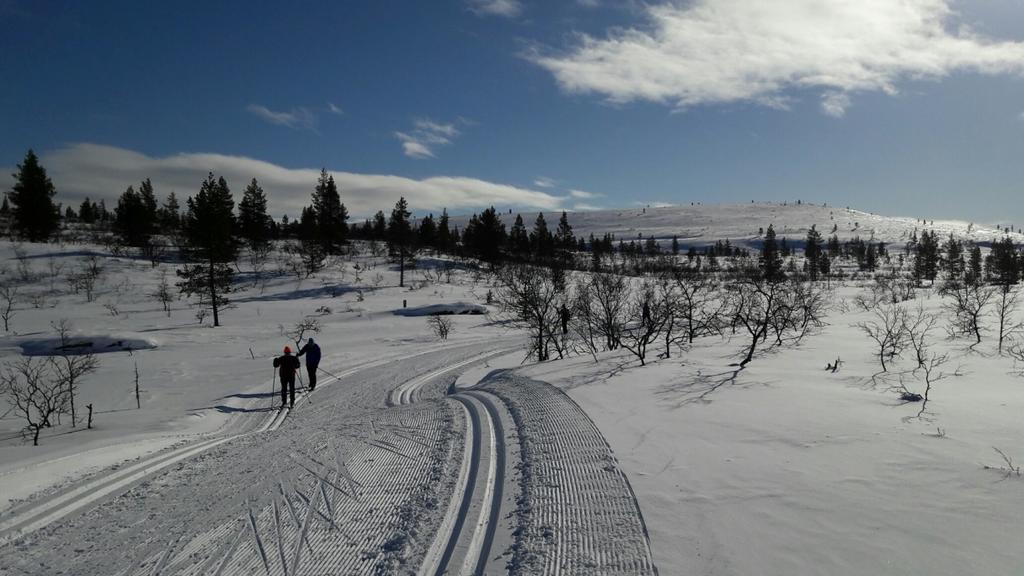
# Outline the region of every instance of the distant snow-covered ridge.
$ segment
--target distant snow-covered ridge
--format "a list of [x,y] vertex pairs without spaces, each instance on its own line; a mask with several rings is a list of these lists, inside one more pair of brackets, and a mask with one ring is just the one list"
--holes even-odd
[[[587,237],[592,234],[597,238],[609,232],[624,241],[653,237],[662,242],[677,236],[682,246],[702,246],[728,239],[734,244],[752,246],[759,245],[761,230],[773,225],[778,237],[800,243],[813,224],[825,239],[834,234],[842,241],[858,237],[864,240],[894,244],[904,244],[914,231],[933,230],[942,238],[952,235],[960,239],[983,244],[987,244],[1006,235],[1002,230],[959,220],[923,220],[911,217],[884,216],[848,208],[806,203],[759,203],[742,204],[701,204],[660,207],[642,207],[575,212],[568,214],[575,235]],[[560,213],[549,212],[544,215],[550,231],[556,230]],[[515,222],[516,213],[507,211],[499,214],[507,229]],[[469,216],[453,216],[450,221],[462,231],[469,220]],[[532,229],[537,214],[522,213],[527,230]],[[1012,231],[1009,235],[1015,243],[1024,243],[1024,234]]]

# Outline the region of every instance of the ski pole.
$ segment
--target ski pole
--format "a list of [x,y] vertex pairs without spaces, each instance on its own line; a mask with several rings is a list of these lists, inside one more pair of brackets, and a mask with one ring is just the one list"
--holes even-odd
[[273,367],[272,380],[272,391],[270,397],[270,407],[273,408],[274,401],[274,397],[276,389],[277,369]]

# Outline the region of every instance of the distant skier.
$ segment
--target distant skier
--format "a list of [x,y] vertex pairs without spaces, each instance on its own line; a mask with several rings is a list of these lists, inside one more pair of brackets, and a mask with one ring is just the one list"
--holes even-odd
[[300,362],[296,357],[291,355],[291,348],[288,346],[284,346],[283,355],[273,359],[273,367],[278,368],[281,384],[282,406],[288,401],[290,396],[290,405],[294,408],[295,396],[295,380],[296,372],[301,366]]
[[297,357],[306,356],[306,365],[309,381],[309,391],[314,391],[317,382],[316,375],[319,363],[321,359],[321,348],[315,343],[313,338],[309,338],[307,342],[299,351]]

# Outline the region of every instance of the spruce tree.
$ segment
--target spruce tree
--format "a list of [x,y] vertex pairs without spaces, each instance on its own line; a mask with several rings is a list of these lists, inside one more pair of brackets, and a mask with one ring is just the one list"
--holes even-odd
[[530,252],[530,239],[525,227],[521,214],[518,213],[515,221],[509,232],[508,241],[508,249],[510,253],[517,258],[523,258],[528,256]]
[[174,191],[171,191],[163,204],[159,210],[158,221],[161,229],[165,232],[172,232],[178,230],[181,224],[180,206],[178,200]]
[[505,245],[506,237],[505,227],[493,206],[481,212],[479,216],[473,215],[462,236],[464,246],[470,254],[485,262],[492,264],[498,262],[501,257],[501,248]]
[[763,278],[769,282],[778,282],[784,279],[783,264],[773,225],[769,225],[765,235],[759,262],[761,271]]
[[981,281],[982,275],[982,256],[980,247],[976,244],[972,244],[969,255],[968,265],[965,274],[965,279],[968,283],[973,284]]
[[388,224],[388,241],[392,252],[397,253],[400,266],[400,287],[404,287],[404,273],[406,257],[411,248],[412,232],[409,220],[410,214],[405,198],[401,197],[392,211]]
[[535,259],[540,260],[544,260],[552,256],[553,238],[547,226],[543,213],[538,213],[534,227],[530,234],[530,239],[532,254]]
[[567,252],[576,249],[576,243],[572,227],[569,223],[566,210],[561,215],[554,239],[555,248]]
[[155,227],[158,219],[158,205],[150,178],[146,178],[140,185],[138,192],[144,211],[145,217],[150,228]]
[[965,269],[965,261],[963,255],[963,245],[951,233],[944,246],[945,256],[942,260],[942,266],[947,278],[947,282],[954,283],[958,283],[962,281]]
[[251,251],[259,251],[267,246],[270,238],[271,220],[267,213],[267,200],[263,190],[254,177],[246,188],[239,204],[239,212],[238,219],[240,236]]
[[119,198],[115,210],[113,226],[113,230],[125,245],[138,248],[149,245],[153,229],[153,222],[150,218],[149,208],[144,197],[130,185]]
[[437,248],[442,252],[448,252],[454,248],[454,243],[452,239],[452,234],[449,225],[449,218],[446,208],[443,210],[438,222],[437,239]]
[[59,228],[60,215],[58,206],[52,201],[57,191],[34,152],[29,149],[22,163],[17,165],[18,171],[13,174],[15,181],[13,188],[8,194],[11,206],[13,231],[20,236],[32,242],[47,241]]
[[203,183],[198,194],[187,199],[187,210],[183,222],[188,263],[176,273],[181,279],[177,284],[182,293],[189,295],[199,294],[201,306],[208,306],[212,309],[214,326],[219,326],[219,311],[230,302],[225,295],[231,291],[234,270],[231,264],[236,258],[238,247],[234,234],[236,222],[233,212],[234,202],[227,184],[223,177],[216,179],[211,171]]
[[96,221],[96,208],[90,201],[89,197],[86,197],[80,205],[78,214],[81,222],[90,224]]
[[418,242],[420,246],[435,248],[436,247],[437,235],[437,228],[432,214],[428,214],[420,223],[418,231]]
[[383,211],[378,211],[374,216],[372,232],[372,238],[375,240],[385,241],[387,237],[387,221]]
[[817,280],[820,269],[820,260],[822,256],[822,237],[813,224],[808,232],[805,242],[805,267],[812,281]]
[[341,202],[339,193],[333,177],[328,174],[323,168],[312,198],[312,206],[316,216],[318,240],[327,254],[337,254],[346,240],[348,233],[348,215],[347,210]]

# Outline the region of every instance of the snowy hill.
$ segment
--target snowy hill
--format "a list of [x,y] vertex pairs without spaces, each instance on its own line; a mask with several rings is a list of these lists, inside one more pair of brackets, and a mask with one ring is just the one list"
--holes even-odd
[[[612,209],[570,213],[569,220],[577,236],[613,234],[619,239],[630,240],[642,234],[643,238],[669,239],[675,235],[683,245],[701,246],[728,239],[734,244],[757,243],[760,229],[773,225],[778,235],[793,240],[802,240],[812,224],[826,237],[834,232],[842,241],[857,236],[863,239],[893,243],[904,243],[914,230],[934,230],[943,238],[951,234],[959,238],[985,244],[1004,235],[999,229],[959,220],[928,220],[925,224],[919,218],[885,216],[848,208],[806,203],[778,203],[763,202],[744,204],[698,204],[682,206]],[[515,221],[515,214],[507,211],[500,215],[507,228]],[[558,214],[550,213],[545,215],[550,230],[557,226]],[[528,229],[532,228],[536,213],[523,213],[523,219]],[[453,217],[452,221],[462,229],[469,217]],[[1010,233],[1015,242],[1024,243],[1024,233]]]

